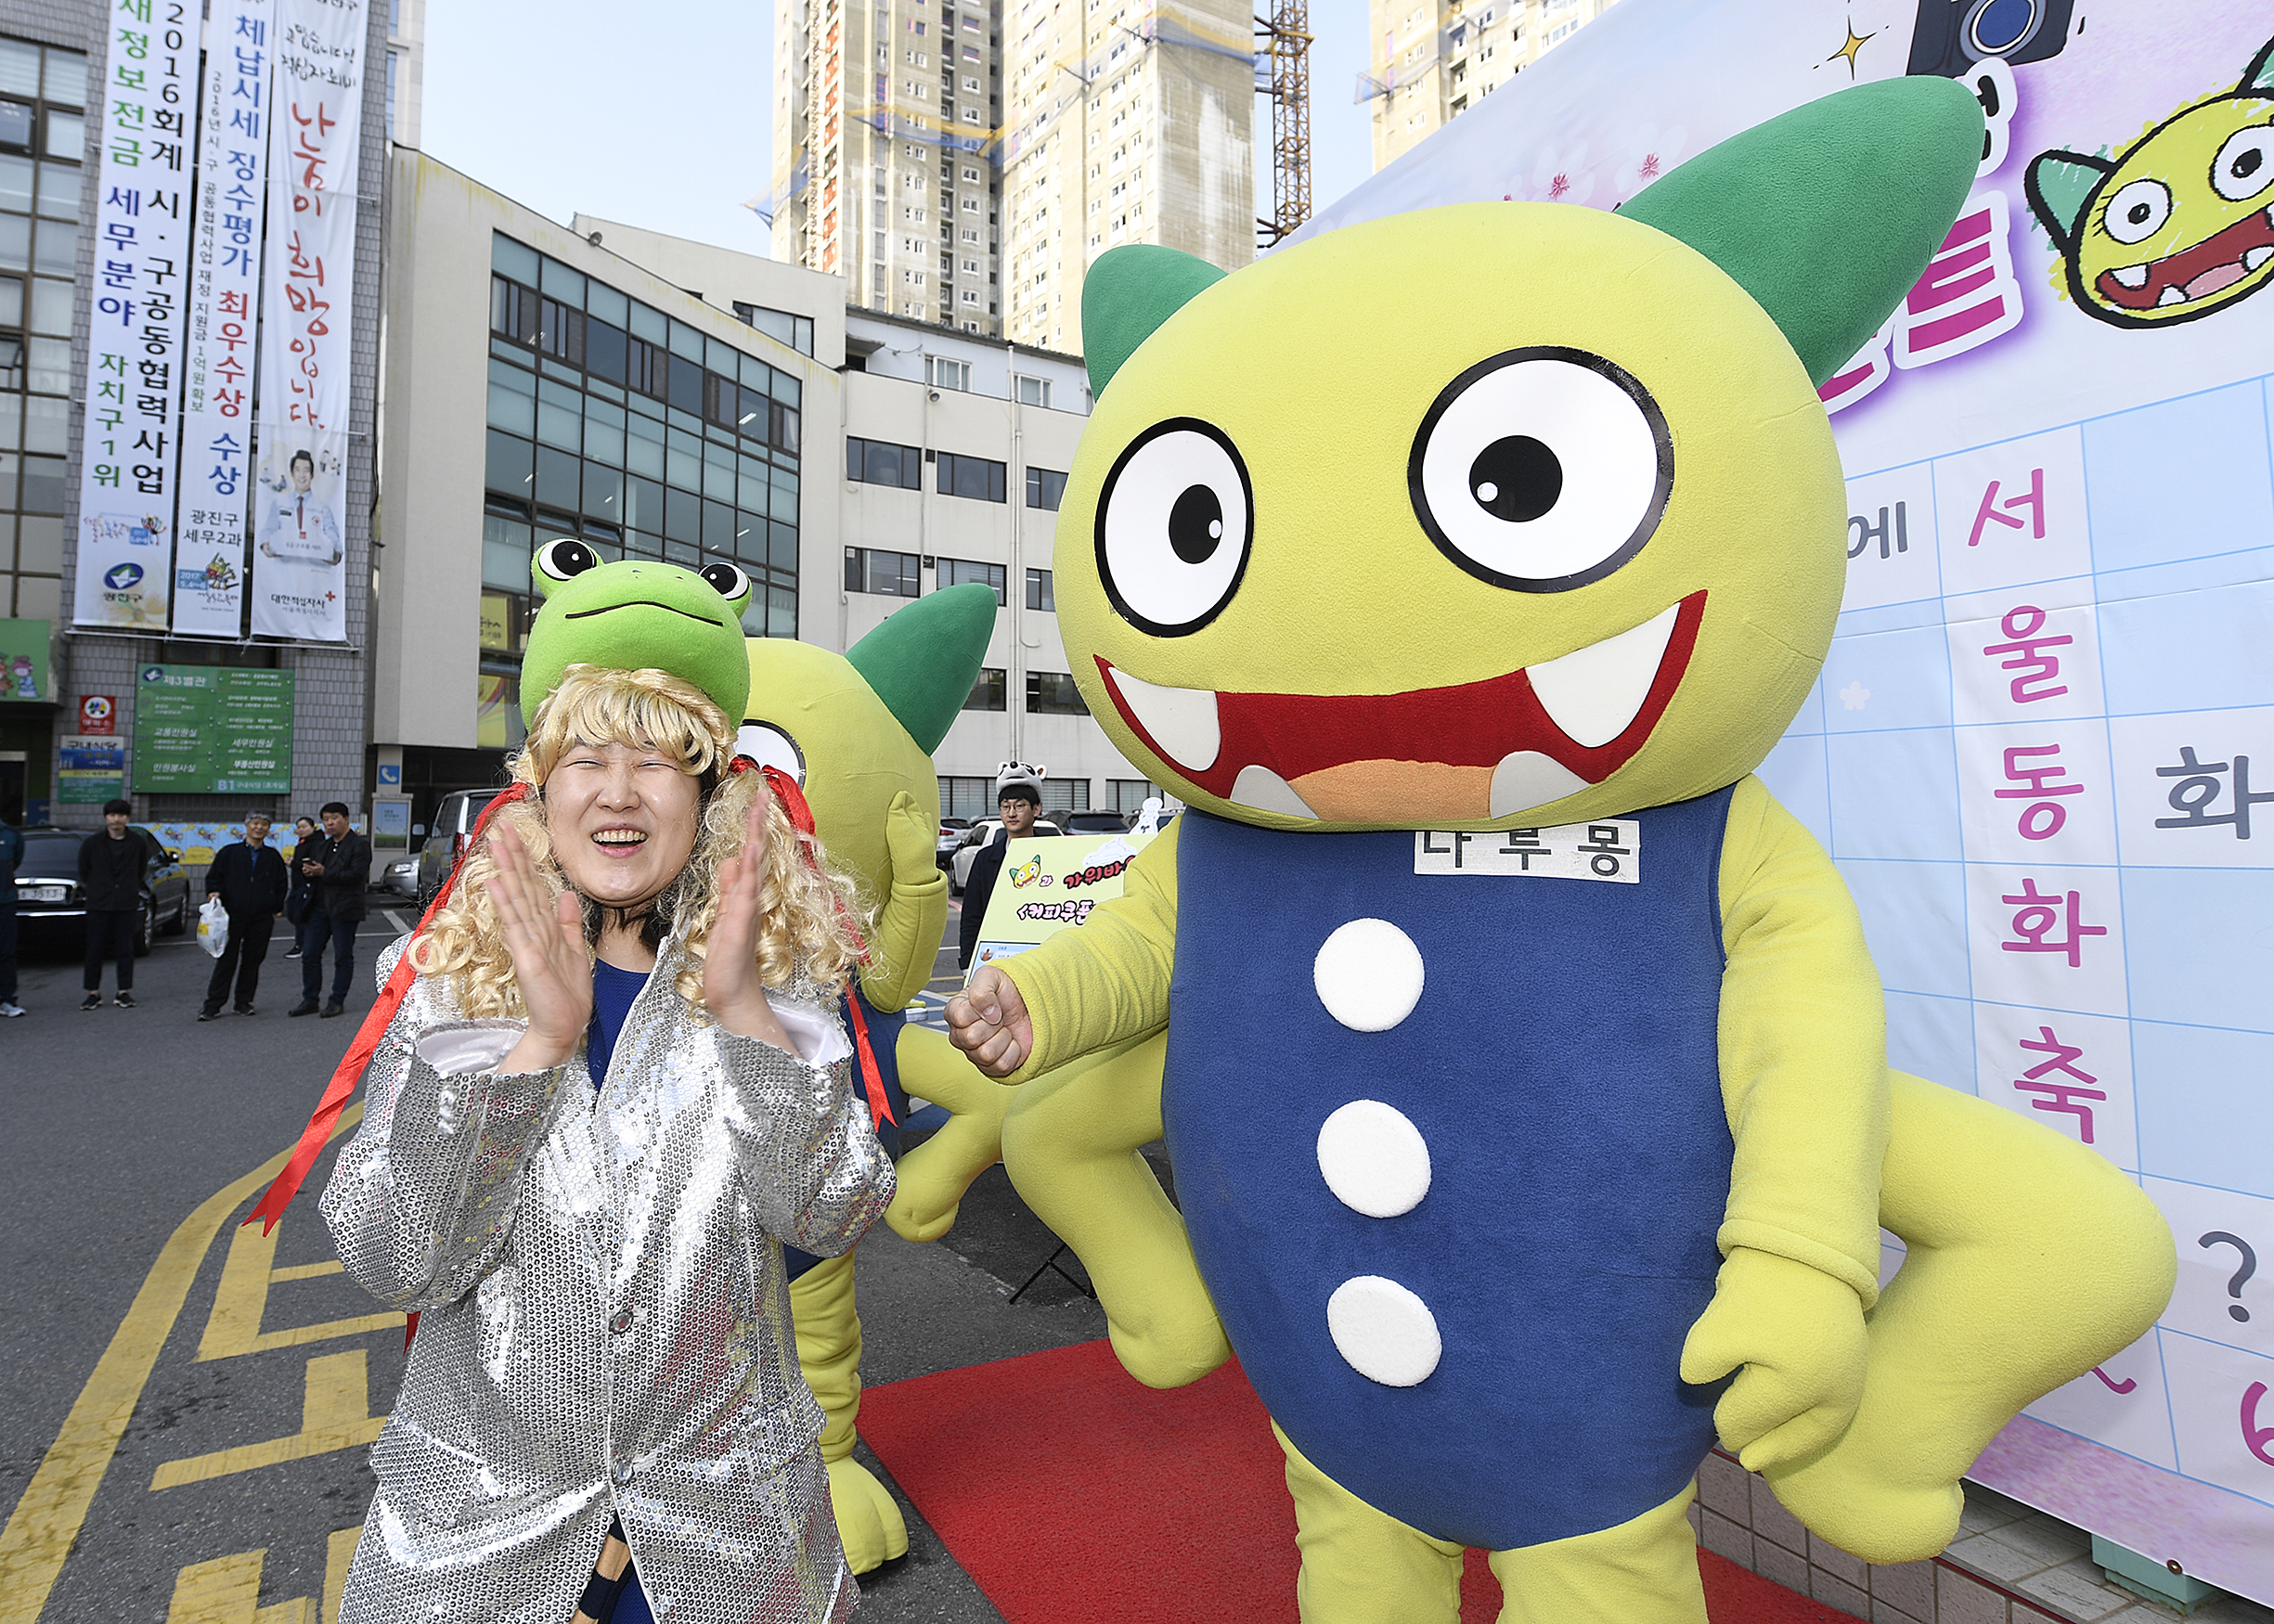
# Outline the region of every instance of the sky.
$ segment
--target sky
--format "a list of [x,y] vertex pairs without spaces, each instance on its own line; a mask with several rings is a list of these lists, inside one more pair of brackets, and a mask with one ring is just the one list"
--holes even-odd
[[[769,232],[744,203],[771,186],[771,2],[761,0],[558,0],[537,10],[483,0],[428,0],[421,142],[427,154],[564,225],[577,212],[752,252],[769,252]],[[1311,0],[1313,204],[1324,207],[1370,174],[1369,110],[1351,101],[1366,50],[1366,0]],[[1260,213],[1270,212],[1270,103],[1256,101]]]

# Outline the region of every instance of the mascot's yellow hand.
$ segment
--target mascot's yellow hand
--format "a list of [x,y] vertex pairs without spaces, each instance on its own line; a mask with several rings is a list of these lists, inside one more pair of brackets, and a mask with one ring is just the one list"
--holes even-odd
[[902,887],[917,886],[935,881],[943,886],[948,881],[937,866],[937,841],[939,826],[937,817],[925,811],[913,795],[904,790],[895,794],[886,812],[885,831],[895,886]]
[[938,1239],[952,1227],[963,1196],[978,1175],[1001,1159],[1003,1121],[1018,1092],[980,1075],[939,1033],[913,1025],[903,1027],[897,1049],[900,1080],[907,1093],[944,1106],[952,1114],[949,1124],[900,1160],[896,1193],[885,1215],[890,1227],[904,1239],[924,1244]]
[[1736,1450],[1747,1470],[1757,1471],[1803,1457],[1834,1442],[1847,1427],[1862,1397],[1867,1360],[1866,1329],[1860,1302],[1853,1288],[1812,1268],[1772,1254],[1739,1247],[1729,1254],[1719,1273],[1713,1298],[1686,1339],[1680,1372],[1683,1381],[1699,1385],[1739,1372],[1715,1408],[1715,1424],[1724,1446]]

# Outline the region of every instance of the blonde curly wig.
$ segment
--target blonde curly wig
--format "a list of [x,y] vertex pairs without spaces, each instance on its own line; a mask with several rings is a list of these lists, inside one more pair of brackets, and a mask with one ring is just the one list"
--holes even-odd
[[[510,775],[540,794],[499,808],[492,820],[510,820],[554,897],[572,889],[553,857],[540,797],[552,767],[572,749],[618,743],[658,748],[708,787],[699,806],[697,837],[688,863],[657,906],[666,906],[692,962],[678,976],[677,992],[700,1009],[702,966],[717,913],[717,875],[719,865],[741,851],[747,811],[764,784],[758,771],[730,772],[733,727],[699,688],[658,669],[618,670],[572,664],[541,706]],[[763,985],[776,988],[807,978],[833,997],[859,963],[860,919],[851,882],[831,871],[817,842],[811,865],[800,857],[801,836],[777,801],[769,809],[756,959]],[[489,886],[497,870],[487,835],[463,857],[453,894],[407,948],[414,970],[448,979],[461,1009],[470,1016],[522,1018],[525,1013]]]

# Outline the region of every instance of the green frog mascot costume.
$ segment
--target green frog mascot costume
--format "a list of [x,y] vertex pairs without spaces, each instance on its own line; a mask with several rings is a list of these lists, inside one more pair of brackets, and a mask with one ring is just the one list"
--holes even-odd
[[[1091,1266],[1123,1364],[1156,1386],[1191,1381],[1235,1351],[1279,1432],[1297,1513],[1305,1620],[1454,1621],[1463,1546],[1490,1551],[1508,1619],[1542,1624],[1698,1624],[1706,1617],[1686,1512],[1695,1470],[1718,1437],[1820,1536],[1879,1562],[1929,1555],[1956,1529],[1959,1475],[2014,1412],[2144,1333],[2169,1295],[2170,1233],[2138,1188],[2087,1149],[1976,1099],[1888,1071],[1882,995],[1854,906],[1826,854],[1752,775],[1816,680],[1844,586],[1845,487],[1817,384],[1857,350],[1919,276],[1962,205],[1983,138],[1975,103],[1953,82],[1911,78],[1847,89],[1726,140],[1611,213],[1522,202],[1447,207],[1336,230],[1228,277],[1169,249],[1116,249],[1092,267],[1083,294],[1087,361],[1098,398],[1065,494],[1055,555],[1061,629],[1089,707],[1129,759],[1190,806],[1083,927],[977,975],[949,1020],[980,1068],[1023,1087],[1004,1125],[1005,1160],[1023,1194]],[[1182,1211],[1169,1209],[1131,1151],[1165,1126]],[[1908,1242],[1908,1262],[1881,1292],[1880,1224]]]

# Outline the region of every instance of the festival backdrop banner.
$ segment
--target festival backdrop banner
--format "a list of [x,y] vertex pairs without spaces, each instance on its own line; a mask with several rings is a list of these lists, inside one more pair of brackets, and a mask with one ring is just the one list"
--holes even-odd
[[2163,1321],[2137,1345],[2030,1408],[1981,1457],[1974,1478],[2216,1586],[2274,1601],[2274,502],[2268,393],[2274,342],[2274,15],[2261,0],[1625,0],[1306,227],[1309,233],[1431,204],[1518,199],[1615,206],[1686,157],[1766,118],[1855,82],[1925,72],[1967,82],[1991,117],[1972,197],[1927,272],[1880,334],[1823,388],[1849,480],[1848,592],[1819,685],[1760,776],[1829,849],[1856,898],[1888,995],[1893,1063],[2068,1134],[2138,1179],[2172,1224],[2181,1269]]
[[180,489],[174,558],[173,627],[178,633],[235,638],[241,629],[252,420],[252,385],[271,96],[273,0],[216,0],[207,26],[188,269]]
[[252,630],[262,635],[338,642],[346,637],[344,507],[352,354],[352,313],[366,11],[364,0],[277,0],[274,58],[277,72],[269,127],[268,197],[258,406],[259,463],[252,518]]
[[91,311],[84,400],[73,618],[77,625],[155,630],[166,627],[178,452],[175,417],[179,399],[188,196],[190,126],[195,102],[200,17],[188,0],[116,0],[109,8],[106,77],[89,95],[100,148],[94,192]]

